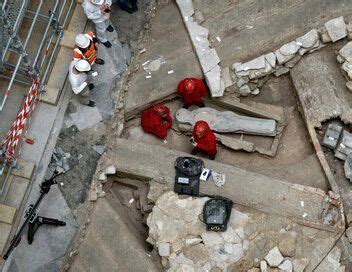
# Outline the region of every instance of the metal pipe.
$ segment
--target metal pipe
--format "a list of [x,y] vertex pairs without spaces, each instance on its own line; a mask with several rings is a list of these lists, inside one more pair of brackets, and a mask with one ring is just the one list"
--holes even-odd
[[[8,94],[8,92],[11,88],[18,70],[23,57],[23,55],[21,54],[18,60],[14,71],[10,82],[7,88],[6,93],[3,99],[0,109],[0,111],[2,111],[4,107]],[[31,25],[25,41],[23,46],[23,50],[27,49],[26,48],[32,33],[38,15],[44,0],[40,0],[40,2],[38,6],[36,14],[33,21]]]
[[[48,62],[48,64],[46,68],[42,79],[42,83],[45,83],[46,78],[50,67],[50,65],[53,59],[58,46],[60,41],[60,36],[61,38],[62,32],[61,34],[58,38],[56,42],[52,53]],[[64,21],[62,25],[62,28],[64,28],[67,22],[69,16],[71,12],[73,5],[76,2],[73,0],[71,0],[71,3],[65,17]]]
[[11,172],[13,168],[13,165],[11,164],[7,172],[2,186],[0,192],[0,194],[1,196],[5,188],[9,178]]
[[4,60],[5,55],[7,51],[8,50],[13,38],[13,34],[17,32],[17,28],[19,27],[20,20],[23,16],[22,15],[28,3],[28,0],[24,0],[21,7],[19,14],[16,19],[15,23],[11,31],[10,32],[9,39],[7,44],[3,52],[3,59],[1,60]]
[[[65,0],[59,13],[58,18],[59,23],[60,21],[60,19],[63,11],[66,5],[67,0]],[[55,35],[52,35],[49,40],[49,41],[45,50],[48,51],[49,49],[54,36]],[[41,61],[40,65],[38,69],[40,71],[42,68],[47,55],[44,55],[44,56]],[[60,37],[62,36],[58,37],[58,39],[62,38]],[[71,4],[71,6],[73,2],[72,0]],[[48,65],[50,64],[49,62]]]
[[[50,17],[46,15],[40,14],[39,13],[39,17],[42,17],[46,19],[50,19]],[[27,13],[34,15],[35,13],[35,12],[30,10],[26,10],[26,14]]]
[[57,7],[60,0],[57,0],[55,6],[51,15],[48,23],[38,49],[37,48],[37,53],[35,57],[33,63],[32,61],[31,68],[33,69],[35,66],[41,52],[42,47],[43,47],[46,36],[49,30],[51,24],[53,20]]

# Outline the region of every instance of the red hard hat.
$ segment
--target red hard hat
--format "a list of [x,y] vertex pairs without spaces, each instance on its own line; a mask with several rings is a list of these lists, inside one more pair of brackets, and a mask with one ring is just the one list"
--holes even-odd
[[188,92],[191,92],[195,89],[196,85],[195,81],[191,79],[186,79],[185,82],[185,87]]
[[164,106],[166,105],[160,104],[156,104],[158,105],[154,106],[154,109],[156,113],[160,116],[167,116],[165,115],[169,114],[169,110],[168,107]]
[[197,121],[194,127],[194,132],[198,138],[199,138],[205,135],[206,132],[210,129],[208,123],[204,121]]

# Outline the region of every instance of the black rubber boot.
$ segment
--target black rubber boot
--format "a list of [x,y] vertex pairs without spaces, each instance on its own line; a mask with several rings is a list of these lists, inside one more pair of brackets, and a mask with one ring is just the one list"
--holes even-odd
[[88,86],[89,90],[93,90],[95,86],[93,83],[90,83]]
[[112,45],[109,41],[105,41],[107,42],[102,43],[105,47],[110,48]]
[[109,32],[113,32],[114,31],[114,27],[111,25],[110,25],[105,29]]
[[102,59],[98,59],[98,57],[95,61],[96,64],[100,65],[104,65],[105,63],[106,62]]

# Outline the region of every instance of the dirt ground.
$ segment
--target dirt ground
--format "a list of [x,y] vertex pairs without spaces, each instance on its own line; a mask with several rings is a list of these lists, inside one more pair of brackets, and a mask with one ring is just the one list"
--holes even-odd
[[[248,103],[252,101],[283,107],[285,113],[286,123],[279,148],[278,153],[275,157],[270,157],[255,153],[250,153],[239,151],[234,151],[218,144],[218,153],[216,160],[223,163],[233,165],[269,176],[288,181],[294,183],[298,183],[327,190],[327,184],[320,165],[317,159],[302,117],[298,110],[293,86],[289,76],[283,76],[278,78],[274,77],[269,80],[263,87],[260,95],[246,99],[241,99],[241,102]],[[140,140],[147,143],[159,145],[185,152],[190,153],[192,146],[189,141],[189,137],[177,131],[177,125],[174,121],[173,128],[169,133],[165,141],[161,140],[151,135],[144,133],[140,126],[140,118],[135,118],[127,123],[124,137],[133,140]],[[243,140],[253,141],[257,145],[263,147],[270,148],[272,137],[265,137],[244,135]],[[182,107],[182,103],[180,99],[176,99],[166,103],[170,108],[173,116],[178,109]],[[222,110],[218,107],[209,103],[206,105]],[[237,135],[232,135],[232,137],[240,137]]]

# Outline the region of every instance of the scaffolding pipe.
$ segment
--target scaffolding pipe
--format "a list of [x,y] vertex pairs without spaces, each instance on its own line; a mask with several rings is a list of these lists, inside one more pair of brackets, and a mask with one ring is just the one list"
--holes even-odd
[[[68,0],[65,0],[59,13],[58,18],[59,23],[60,21],[60,19],[63,11],[66,5],[67,1]],[[54,36],[53,34],[50,38],[46,48],[45,51],[48,51],[49,49]],[[39,67],[38,70],[41,70],[43,66],[47,55],[44,55],[43,59],[42,59]],[[53,55],[57,48],[56,43],[55,44],[55,48],[54,46],[53,53],[52,53]],[[72,5],[73,1],[72,1],[68,11],[69,14]],[[58,40],[60,40],[62,33],[61,31],[59,34]],[[50,65],[51,62],[49,61],[48,65]],[[52,58],[49,59],[52,60]],[[67,15],[66,16],[67,18]]]
[[[49,60],[48,64],[46,68],[42,79],[42,83],[44,84],[50,67],[50,65],[49,65],[52,61],[54,57],[56,51],[59,44],[62,33],[62,31],[56,42],[52,53]],[[62,24],[62,28],[66,28],[65,27],[66,24],[72,9],[74,2],[75,1],[71,0],[71,3],[69,7],[68,12],[67,12],[63,23]]]
[[35,67],[36,63],[37,62],[46,38],[46,36],[48,32],[52,22],[57,8],[60,0],[57,0],[55,6],[53,10],[46,28],[42,39],[41,41],[34,60],[31,65],[32,70]]
[[[19,23],[22,16],[21,15],[24,11],[25,7],[27,6],[28,0],[24,0],[22,4],[19,15],[16,19],[15,23],[10,33],[9,39],[5,49],[3,53],[3,57],[2,60],[4,61],[5,54],[6,54],[14,37],[14,33],[16,32],[18,27],[19,27]],[[5,5],[7,1],[5,0],[4,6]]]
[[[3,99],[0,109],[0,111],[2,111],[4,107],[8,94],[8,93],[11,88],[15,78],[17,71],[18,70],[23,57],[23,54],[21,54],[18,60],[10,82],[7,88],[6,93]],[[32,33],[34,26],[36,22],[36,18],[37,18],[42,5],[44,0],[40,0],[40,2],[38,6],[37,11],[35,15],[34,19],[31,25],[25,41],[23,46],[23,50],[27,49],[26,48]]]

